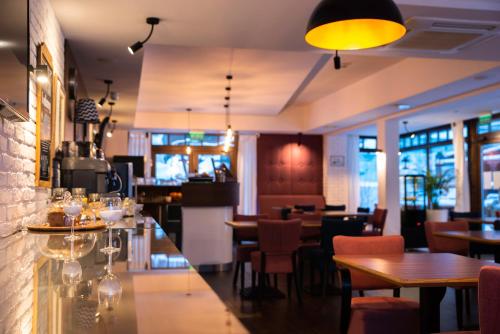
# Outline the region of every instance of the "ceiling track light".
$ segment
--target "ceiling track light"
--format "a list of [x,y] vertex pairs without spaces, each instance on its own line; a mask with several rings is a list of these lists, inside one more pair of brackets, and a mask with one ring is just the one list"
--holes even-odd
[[407,31],[402,16],[396,4],[391,0],[368,1],[364,0],[322,0],[313,11],[309,20],[304,40],[313,47],[329,50],[359,50],[377,47],[389,44],[403,37]]
[[133,44],[130,46],[128,48],[129,53],[133,55],[138,51],[143,48],[144,44],[150,39],[152,35],[154,30],[154,26],[159,24],[160,20],[159,18],[155,17],[149,17],[146,19],[146,23],[151,26],[151,28],[149,33],[147,37],[142,41],[138,41]]
[[342,68],[341,59],[339,55],[338,56],[338,51],[337,49],[334,57],[333,59],[334,61],[334,66],[335,70],[340,70]]
[[105,95],[99,100],[98,105],[99,107],[103,107],[106,102],[107,99],[110,93],[110,87],[113,83],[113,81],[108,79],[105,79],[104,82],[107,86]]

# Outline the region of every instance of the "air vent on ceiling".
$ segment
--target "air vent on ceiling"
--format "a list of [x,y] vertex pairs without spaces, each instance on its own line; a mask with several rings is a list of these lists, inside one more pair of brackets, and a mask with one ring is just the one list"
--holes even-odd
[[413,17],[406,22],[408,32],[403,39],[388,46],[389,49],[427,52],[450,53],[455,53],[461,50],[494,37],[500,35],[500,22],[460,20],[455,20],[439,18],[425,17]]

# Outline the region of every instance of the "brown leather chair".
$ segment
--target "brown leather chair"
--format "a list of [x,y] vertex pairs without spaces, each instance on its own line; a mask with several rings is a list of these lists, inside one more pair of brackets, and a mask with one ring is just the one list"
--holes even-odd
[[259,220],[258,227],[259,251],[252,252],[251,258],[253,274],[252,284],[255,288],[255,273],[259,273],[259,296],[261,296],[266,283],[266,274],[287,274],[288,295],[291,296],[291,281],[293,280],[295,285],[298,301],[302,302],[300,287],[298,280],[297,259],[297,252],[300,243],[301,227],[301,221],[297,219],[293,220]]
[[[234,229],[234,235],[236,243],[235,264],[233,282],[233,286],[236,287],[238,276],[240,274],[240,288],[243,289],[245,285],[245,264],[251,261],[250,254],[253,252],[258,250],[257,237],[257,228],[249,228]],[[238,214],[233,217],[234,221],[257,221],[260,219],[264,219],[268,218],[267,215],[242,215]]]
[[382,236],[383,234],[384,229],[388,211],[389,210],[385,209],[375,208],[371,221],[372,227],[373,227],[371,231],[364,231],[363,234],[365,236]]

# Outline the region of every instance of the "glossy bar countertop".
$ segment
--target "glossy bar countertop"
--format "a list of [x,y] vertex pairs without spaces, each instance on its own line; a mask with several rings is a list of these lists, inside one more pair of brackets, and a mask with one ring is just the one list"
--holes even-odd
[[[20,232],[0,240],[0,283],[3,287],[0,293],[0,302],[8,303],[0,306],[0,310],[9,316],[2,316],[2,332],[65,333],[247,333],[246,329],[228,309],[203,279],[191,266],[152,218],[127,219],[113,228],[113,245],[121,250],[109,257],[100,251],[107,243],[107,230],[79,233],[81,239],[74,241],[72,249],[70,241],[64,239],[65,233],[46,233]],[[112,262],[111,271],[117,278],[122,290],[121,298],[106,300],[99,297],[98,290],[106,275],[110,257]],[[71,280],[65,275],[70,257],[81,266],[81,279]]]

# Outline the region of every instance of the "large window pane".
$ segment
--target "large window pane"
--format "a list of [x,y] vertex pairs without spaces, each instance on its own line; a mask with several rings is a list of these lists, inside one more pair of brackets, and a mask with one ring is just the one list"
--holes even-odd
[[399,170],[400,168],[400,175],[425,175],[427,170],[427,155],[425,149],[419,149],[406,151],[401,152],[400,159]]
[[181,154],[155,154],[155,177],[159,180],[172,182],[177,183],[181,183],[187,181],[188,177],[189,169],[189,156]]
[[155,146],[168,145],[168,134],[152,134],[152,145]]
[[449,189],[447,193],[442,195],[438,200],[438,205],[441,207],[451,207],[455,205],[456,195],[455,181],[454,170],[454,154],[453,145],[444,145],[430,148],[429,155],[429,165],[430,173],[434,175],[445,175],[453,178],[452,179]]
[[361,207],[373,209],[375,204],[378,203],[378,192],[377,171],[376,152],[360,152],[359,160],[360,182],[360,205]]
[[175,146],[181,146],[186,145],[186,135],[182,134],[170,134],[170,145]]
[[230,157],[226,155],[218,154],[199,154],[198,157],[198,173],[202,174],[205,173],[209,175],[214,176],[214,167],[219,168],[223,162],[227,168],[231,169]]

